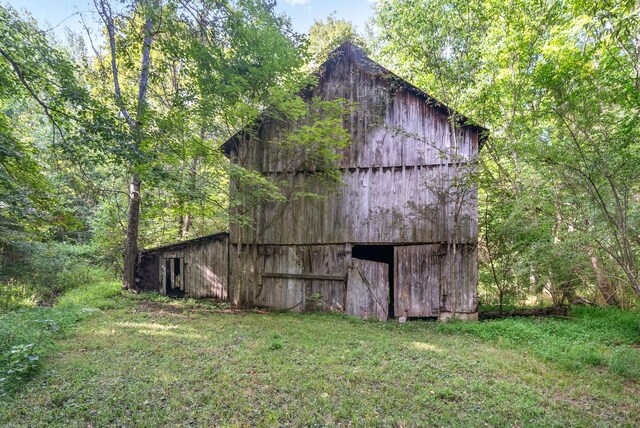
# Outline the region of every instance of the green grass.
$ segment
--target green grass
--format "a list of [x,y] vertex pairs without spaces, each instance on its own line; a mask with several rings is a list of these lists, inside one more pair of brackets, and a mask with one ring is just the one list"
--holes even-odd
[[98,266],[98,248],[91,245],[79,245],[59,243],[16,242],[0,249],[0,315],[9,311],[22,308],[32,308],[36,306],[49,306],[55,302],[57,298],[75,288],[92,283],[105,276],[104,270]]
[[56,340],[64,337],[71,332],[78,322],[88,317],[101,309],[112,308],[118,301],[111,298],[120,293],[119,285],[111,281],[96,281],[90,285],[73,289],[61,297],[56,305],[52,307],[25,307],[4,313],[0,313],[0,397],[9,393],[21,385],[35,373],[42,365],[42,359],[56,349]]
[[439,330],[446,333],[471,335],[479,338],[488,343],[497,343],[503,347],[529,352],[544,361],[555,362],[570,370],[578,371],[590,366],[607,368],[611,372],[639,381],[640,378],[640,311],[625,311],[611,308],[585,307],[577,307],[571,310],[571,319],[557,318],[514,318],[476,323],[451,323],[439,325]]
[[[47,358],[29,382],[22,383],[18,390],[0,399],[0,426],[337,426],[640,426],[640,390],[633,356],[638,349],[638,313],[582,310],[575,320],[503,320],[472,324],[415,322],[405,324],[369,322],[338,315],[242,312],[214,302],[178,301],[152,295],[121,297],[115,284],[103,284],[72,291],[53,310],[91,314],[72,317],[64,335],[53,335]],[[592,364],[589,357],[578,366],[566,364],[567,355],[577,346],[575,354],[594,346],[608,362]]]

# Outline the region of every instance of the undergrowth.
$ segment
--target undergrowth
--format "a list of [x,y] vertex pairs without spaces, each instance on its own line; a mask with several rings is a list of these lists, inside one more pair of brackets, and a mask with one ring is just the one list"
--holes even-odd
[[77,245],[58,243],[17,242],[10,245],[0,246],[0,313],[20,308],[52,305],[57,297],[84,284],[91,283],[104,274],[102,269],[98,268],[97,251],[96,246],[88,245]]
[[52,307],[40,307],[20,308],[0,315],[0,396],[12,392],[24,382],[41,367],[43,357],[50,353],[55,347],[56,340],[64,336],[81,320],[102,309],[112,308],[124,303],[112,298],[120,294],[120,287],[116,282],[104,280],[96,281],[90,284],[75,288],[59,298],[58,303]]
[[[3,403],[0,398],[0,425],[63,427],[111,426],[527,426],[543,427],[640,426],[640,405],[637,400],[640,384],[586,363],[583,370],[567,370],[553,361],[544,361],[533,354],[542,349],[568,349],[584,337],[586,344],[603,344],[610,352],[610,371],[633,367],[626,351],[635,347],[634,315],[607,310],[577,314],[574,320],[538,320],[516,319],[463,324],[420,321],[404,323],[368,321],[340,314],[215,310],[215,302],[173,299],[147,293],[118,298],[96,297],[108,309],[79,323],[71,336],[57,342],[56,354],[47,359],[46,368]],[[92,290],[73,303],[86,302],[94,295]]]
[[568,369],[577,371],[587,366],[606,367],[612,372],[630,379],[640,379],[640,311],[627,311],[611,308],[587,307],[576,307],[572,309],[570,318],[512,318],[484,321],[476,323],[454,322],[438,325],[439,330],[446,333],[469,334],[488,342],[529,352],[543,360],[558,363]]

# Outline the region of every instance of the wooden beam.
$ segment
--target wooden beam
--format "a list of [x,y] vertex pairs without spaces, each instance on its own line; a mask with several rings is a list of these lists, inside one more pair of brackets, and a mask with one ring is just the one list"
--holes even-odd
[[321,275],[307,274],[299,274],[277,273],[263,273],[261,278],[272,278],[295,279],[317,280],[332,281],[343,281],[346,279],[342,276]]

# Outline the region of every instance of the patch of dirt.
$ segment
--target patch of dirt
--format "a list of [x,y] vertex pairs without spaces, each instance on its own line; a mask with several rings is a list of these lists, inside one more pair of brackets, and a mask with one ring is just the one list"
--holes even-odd
[[179,314],[184,312],[186,308],[164,303],[151,301],[139,301],[136,307],[133,311],[134,313],[147,312],[161,312],[175,314]]
[[226,314],[260,313],[269,313],[265,311],[246,309],[224,304],[217,307],[204,305],[200,306],[184,306],[177,304],[144,300],[139,302],[133,310],[134,313],[178,314],[205,314],[209,313]]

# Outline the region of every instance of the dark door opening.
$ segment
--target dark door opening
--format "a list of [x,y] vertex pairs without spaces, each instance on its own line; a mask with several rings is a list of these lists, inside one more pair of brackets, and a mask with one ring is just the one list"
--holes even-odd
[[165,273],[166,295],[172,297],[182,297],[184,294],[184,289],[182,288],[183,282],[183,278],[181,270],[181,258],[165,258]]
[[354,245],[352,248],[352,258],[363,260],[373,261],[388,264],[388,282],[389,286],[388,295],[388,318],[395,318],[394,309],[394,246],[390,245]]

